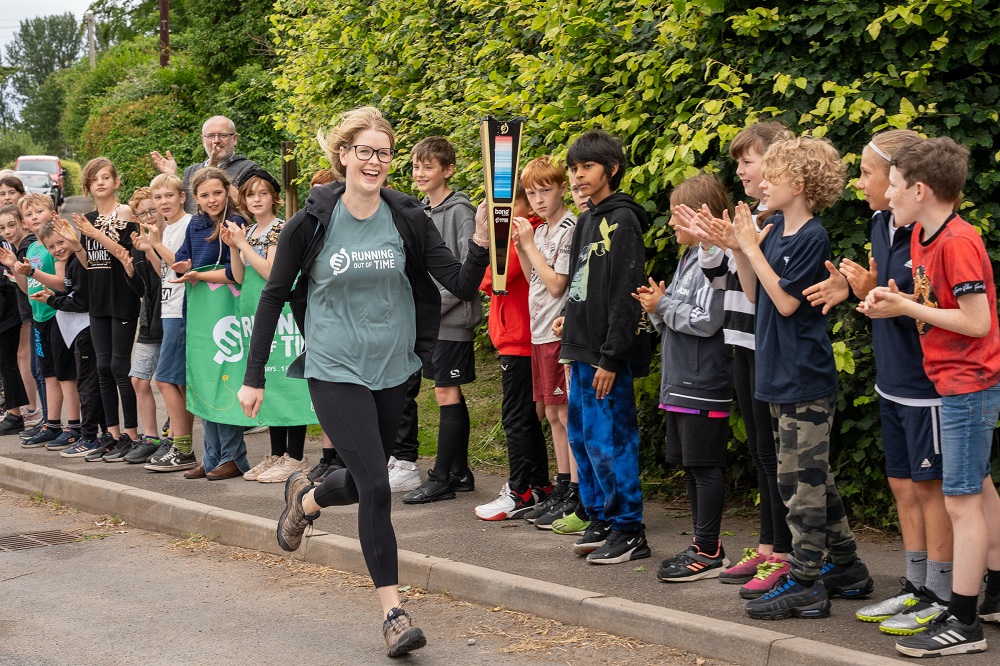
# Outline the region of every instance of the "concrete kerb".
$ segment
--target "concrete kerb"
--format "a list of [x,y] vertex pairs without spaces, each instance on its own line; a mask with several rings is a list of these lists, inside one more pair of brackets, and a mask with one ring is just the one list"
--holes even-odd
[[[791,635],[618,598],[414,552],[399,551],[400,581],[467,601],[532,613],[568,623],[690,651],[704,656],[755,666],[779,665],[886,666],[904,662]],[[274,537],[275,521],[29,463],[0,457],[0,486],[24,494],[40,492],[48,499],[57,499],[89,513],[118,515],[135,527],[173,534],[200,533],[222,543],[282,555]],[[355,573],[368,573],[358,540],[316,530],[312,532],[294,558]]]

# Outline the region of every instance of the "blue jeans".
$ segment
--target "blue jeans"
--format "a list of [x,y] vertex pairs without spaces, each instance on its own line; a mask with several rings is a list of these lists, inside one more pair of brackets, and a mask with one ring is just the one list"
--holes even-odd
[[1000,383],[987,389],[971,393],[951,396],[942,396],[941,419],[941,438],[943,481],[943,493],[948,496],[977,494],[981,492],[984,479],[990,474],[990,456],[994,431],[1000,411]]
[[203,462],[204,468],[208,473],[227,461],[235,461],[240,470],[245,473],[251,467],[248,462],[246,445],[243,435],[244,427],[225,424],[216,423],[203,419],[203,431],[204,453]]
[[637,532],[642,526],[642,498],[639,480],[639,440],[634,391],[631,370],[627,367],[616,375],[611,391],[604,399],[597,401],[592,383],[597,369],[586,363],[572,361],[568,413],[568,436],[571,449],[578,466],[579,490],[582,503],[591,519],[610,522],[614,530],[626,532]]

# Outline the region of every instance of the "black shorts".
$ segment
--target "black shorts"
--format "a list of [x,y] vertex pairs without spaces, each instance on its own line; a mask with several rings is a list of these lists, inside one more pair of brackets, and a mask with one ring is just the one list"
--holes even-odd
[[729,418],[712,418],[695,414],[667,411],[665,415],[666,429],[665,457],[667,462],[684,467],[706,466],[711,467],[725,467],[730,433]]
[[881,427],[887,477],[893,478],[908,478],[915,482],[943,479],[940,432],[940,406],[911,406],[898,403],[882,397],[880,403]]
[[475,357],[473,341],[459,341],[437,340],[432,357],[432,371],[423,373],[425,378],[434,380],[436,387],[460,386],[475,381]]
[[76,362],[72,349],[66,345],[55,316],[46,321],[34,323],[36,350],[39,350],[39,364],[44,378],[54,377],[59,381],[65,381],[76,380]]

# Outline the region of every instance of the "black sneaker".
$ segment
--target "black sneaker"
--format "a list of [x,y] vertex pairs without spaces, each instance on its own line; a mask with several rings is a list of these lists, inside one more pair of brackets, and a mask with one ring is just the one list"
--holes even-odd
[[26,427],[20,434],[20,438],[23,442],[32,438],[42,431],[46,424],[42,422],[32,427]]
[[127,433],[122,433],[115,446],[102,459],[104,462],[109,463],[123,462],[125,457],[132,450],[133,441]]
[[659,569],[656,577],[662,582],[687,582],[716,577],[729,566],[729,561],[726,557],[724,549],[719,545],[716,553],[712,554],[702,552],[697,546],[692,545],[683,553],[676,556]]
[[99,445],[90,453],[84,457],[85,462],[97,462],[102,460],[102,458],[113,450],[117,442],[111,437],[102,435],[99,439]]
[[984,599],[978,608],[978,613],[982,621],[987,622],[1000,622],[1000,594],[994,597],[984,593]]
[[576,511],[579,505],[580,498],[577,489],[567,488],[566,492],[551,505],[548,511],[534,521],[535,527],[539,529],[548,530],[552,530],[552,524],[557,520],[563,519],[568,517]]
[[329,463],[321,459],[308,473],[307,478],[314,483],[322,483],[321,479],[324,479],[330,467]]
[[162,443],[158,440],[152,440],[145,436],[141,436],[133,445],[131,449],[124,458],[125,462],[131,464],[146,464],[159,449]]
[[605,544],[608,537],[612,530],[611,525],[608,521],[592,520],[586,530],[583,536],[573,544],[572,549],[575,555],[588,555]]
[[966,625],[949,613],[943,612],[935,617],[924,632],[900,639],[896,644],[897,651],[910,657],[935,657],[984,652],[987,648],[987,642],[984,636],[982,624],[978,616],[972,625]]
[[45,423],[35,435],[28,439],[22,441],[22,448],[39,448],[43,447],[48,443],[57,439],[62,432],[62,427],[54,428]]
[[467,469],[463,475],[452,474],[449,481],[454,491],[459,492],[471,492],[475,490],[475,481],[474,476],[471,470]]
[[772,591],[759,598],[746,602],[745,609],[748,614],[755,619],[780,620],[794,616],[802,618],[821,618],[829,616],[831,604],[823,582],[819,579],[809,588],[798,583],[789,574],[782,576],[777,585]]
[[846,598],[865,598],[874,591],[874,582],[865,564],[861,559],[857,558],[848,565],[843,566],[828,562],[822,567],[819,578],[824,584],[830,597],[839,596]]
[[161,438],[159,446],[146,463],[150,464],[157,464],[173,447],[173,441],[168,438]]
[[455,489],[451,483],[438,481],[432,478],[428,478],[416,489],[403,496],[402,501],[405,504],[420,504],[456,498]]
[[20,413],[16,415],[8,411],[0,423],[0,436],[14,434],[22,432],[25,428],[24,420]]
[[177,448],[172,446],[170,450],[156,462],[149,462],[144,467],[145,469],[156,472],[168,472],[181,471],[194,468],[198,465],[196,457],[194,453],[183,453]]
[[75,446],[82,438],[82,434],[79,430],[71,428],[65,428],[57,438],[49,442],[45,446],[46,450],[53,451],[61,451]]
[[550,511],[555,504],[560,501],[565,493],[565,490],[555,485],[552,492],[546,497],[535,505],[531,510],[524,515],[525,520],[530,523],[535,523],[537,519],[543,516]]
[[651,551],[646,540],[644,528],[635,532],[627,532],[612,530],[603,545],[589,553],[586,558],[588,563],[595,564],[613,564],[651,557]]

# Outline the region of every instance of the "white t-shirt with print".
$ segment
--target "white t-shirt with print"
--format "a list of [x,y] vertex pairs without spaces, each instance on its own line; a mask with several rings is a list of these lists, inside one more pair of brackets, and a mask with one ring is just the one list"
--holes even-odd
[[[532,344],[543,344],[560,340],[551,331],[554,320],[561,314],[569,293],[568,285],[560,297],[553,297],[536,272],[533,269],[529,285],[529,310]],[[557,224],[552,225],[547,222],[537,227],[535,231],[534,240],[547,265],[553,268],[557,274],[568,275],[570,263],[570,248],[577,220],[576,216],[567,211]]]

